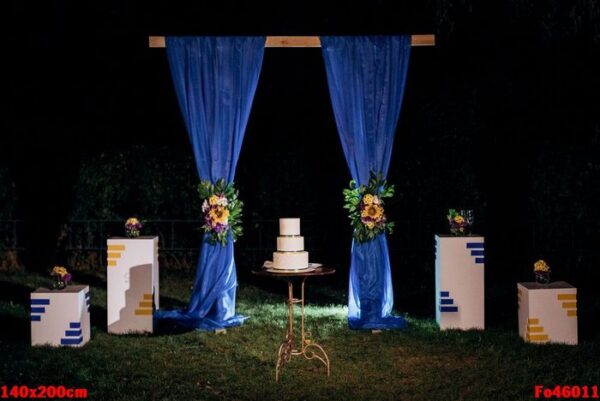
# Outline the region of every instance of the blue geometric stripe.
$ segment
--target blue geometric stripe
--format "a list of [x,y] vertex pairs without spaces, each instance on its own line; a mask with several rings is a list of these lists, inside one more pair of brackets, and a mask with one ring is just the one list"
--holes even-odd
[[441,298],[440,300],[440,304],[443,305],[452,305],[453,303],[453,299],[449,298]]
[[458,311],[458,307],[456,306],[439,306],[440,312],[456,312]]
[[449,291],[440,291],[440,297],[449,297]]
[[71,322],[69,325],[70,328],[73,329],[79,328],[81,327],[81,323],[79,322]]
[[484,260],[486,260],[482,257],[480,258],[475,258],[475,263],[478,264],[484,264]]
[[81,336],[82,332],[82,330],[80,329],[78,330],[66,330],[65,332],[65,336],[68,337],[76,337]]
[[471,256],[484,256],[484,250],[472,250],[471,252]]
[[466,246],[469,249],[474,249],[472,248],[483,249],[484,247],[484,243],[482,242],[477,243],[473,242],[469,242],[471,243],[467,243]]
[[41,321],[41,316],[39,315],[31,315],[31,321]]
[[48,305],[50,304],[50,300],[48,299],[31,299],[31,305]]
[[61,345],[76,345],[80,344],[83,340],[83,336],[76,338],[61,338]]
[[32,307],[31,309],[31,313],[45,313],[45,307]]

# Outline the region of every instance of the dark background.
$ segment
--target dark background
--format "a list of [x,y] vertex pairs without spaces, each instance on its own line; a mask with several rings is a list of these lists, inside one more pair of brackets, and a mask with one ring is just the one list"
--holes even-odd
[[[199,201],[195,195],[196,173],[188,140],[174,95],[164,49],[148,49],[147,35],[280,35],[436,33],[436,47],[412,48],[407,87],[393,151],[389,180],[397,186],[397,195],[387,206],[388,217],[397,222],[397,230],[389,239],[398,308],[427,316],[433,309],[433,233],[447,231],[445,216],[448,207],[475,209],[475,230],[486,236],[486,278],[488,305],[500,320],[515,314],[514,282],[532,279],[532,262],[544,257],[553,269],[553,279],[569,281],[580,289],[579,315],[592,317],[600,311],[600,295],[596,288],[600,277],[600,4],[595,0],[563,1],[508,0],[495,5],[466,1],[410,2],[338,2],[267,5],[232,2],[198,5],[167,2],[82,2],[52,1],[39,4],[10,1],[3,57],[2,95],[3,111],[0,152],[0,221],[17,220],[18,264],[30,270],[46,271],[52,264],[70,262],[77,247],[65,245],[76,230],[74,221],[91,220],[121,221],[133,214],[148,220],[193,220],[199,217]],[[350,179],[339,144],[319,49],[266,49],[263,67],[237,171],[236,183],[245,202],[245,232],[236,249],[240,280],[250,281],[249,269],[269,256],[274,247],[277,217],[301,216],[311,259],[335,265],[340,273],[328,283],[343,290],[346,286],[351,231],[342,206],[341,191]],[[199,242],[200,233],[189,223],[178,239],[191,249]],[[120,234],[120,223],[93,234],[100,245],[109,234]],[[15,237],[3,232],[3,249],[10,249]],[[97,256],[88,268],[102,271],[102,259]],[[186,269],[193,275],[193,253]],[[160,268],[170,269],[169,260],[163,260]]]

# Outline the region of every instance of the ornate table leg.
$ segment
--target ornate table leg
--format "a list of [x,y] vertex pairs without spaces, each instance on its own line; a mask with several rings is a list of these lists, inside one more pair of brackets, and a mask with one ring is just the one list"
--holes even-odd
[[[281,344],[278,351],[276,365],[276,380],[278,382],[282,367],[285,363],[289,362],[292,356],[302,355],[307,359],[316,359],[322,362],[327,367],[327,375],[330,376],[330,362],[328,356],[323,348],[318,344],[313,342],[310,338],[310,332],[305,332],[305,301],[304,294],[305,278],[303,278],[301,285],[301,298],[297,299],[293,297],[293,285],[292,280],[288,281],[288,327],[286,331],[285,339]],[[294,327],[293,323],[294,317],[294,303],[301,303],[301,349],[294,349]]]
[[286,331],[285,340],[281,344],[279,348],[278,353],[276,364],[276,381],[278,381],[281,369],[284,363],[289,362],[293,353],[293,349],[294,335],[293,326],[294,310],[293,305],[296,301],[293,297],[293,285],[292,281],[288,281],[288,327]]
[[330,376],[330,362],[328,356],[322,346],[318,344],[313,342],[310,338],[310,332],[305,332],[305,312],[304,308],[305,304],[305,298],[304,294],[305,280],[307,278],[303,278],[301,285],[301,327],[302,349],[301,354],[307,359],[317,359],[325,365],[327,369],[327,376]]

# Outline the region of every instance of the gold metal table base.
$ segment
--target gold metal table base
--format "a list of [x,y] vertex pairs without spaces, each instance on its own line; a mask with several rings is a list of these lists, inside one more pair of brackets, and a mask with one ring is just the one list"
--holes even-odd
[[[302,277],[301,286],[301,298],[294,298],[293,293],[293,284],[292,280],[288,280],[288,327],[286,333],[285,339],[281,344],[278,351],[276,365],[276,381],[278,381],[284,364],[290,361],[293,356],[304,356],[307,360],[316,359],[325,365],[327,372],[327,376],[330,376],[330,362],[327,354],[321,345],[313,342],[310,338],[310,332],[305,332],[304,288],[306,277]],[[294,343],[295,338],[294,331],[294,304],[301,303],[301,341],[300,348],[296,348]]]

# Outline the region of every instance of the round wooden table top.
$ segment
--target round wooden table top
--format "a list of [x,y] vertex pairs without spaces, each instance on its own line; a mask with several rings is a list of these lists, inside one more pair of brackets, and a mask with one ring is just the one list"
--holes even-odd
[[288,271],[284,270],[275,272],[270,269],[268,270],[264,268],[258,269],[253,269],[252,273],[257,275],[278,278],[304,277],[329,275],[335,273],[335,269],[330,267],[321,266],[314,269],[303,271],[302,270]]

